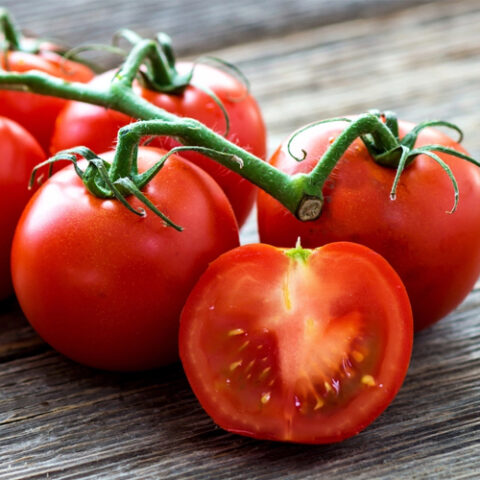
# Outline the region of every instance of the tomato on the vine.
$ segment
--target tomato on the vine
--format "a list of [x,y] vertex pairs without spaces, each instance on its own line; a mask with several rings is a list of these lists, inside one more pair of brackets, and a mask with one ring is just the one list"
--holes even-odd
[[[60,98],[18,91],[0,90],[0,115],[13,119],[24,127],[38,140],[44,151],[48,153],[56,118],[67,101]],[[87,66],[64,58],[59,54],[55,52],[55,46],[43,42],[37,54],[18,51],[0,52],[0,68],[11,72],[26,72],[32,70],[37,70],[68,81],[85,83],[92,79],[93,73]]]
[[[201,87],[205,88],[213,92],[223,104],[230,123],[228,139],[264,160],[266,153],[266,135],[265,126],[258,105],[239,80],[223,71],[207,65],[199,64],[195,66],[191,84],[181,93],[177,94],[156,92],[143,87],[136,81],[133,86],[136,93],[158,107],[182,117],[194,118],[218,133],[223,134],[226,129],[226,120],[221,108],[214,101]],[[51,153],[83,144],[97,153],[112,148],[117,137],[118,129],[134,120],[121,113],[98,106],[77,102],[70,102],[62,112],[58,118],[51,144]],[[205,170],[219,183],[233,206],[239,225],[244,223],[254,203],[256,189],[253,185],[237,174],[197,152],[183,151],[182,156],[195,163]],[[152,145],[159,146],[168,150],[179,144],[169,137],[162,137],[153,140]],[[115,72],[106,72],[92,80],[91,85],[100,86],[107,86]],[[177,63],[176,68],[181,73],[186,73],[193,65],[189,63]]]
[[[177,339],[179,315],[189,292],[210,261],[222,253],[238,245],[238,228],[231,206],[219,186],[202,170],[181,158],[172,156],[157,175],[144,187],[144,193],[154,205],[185,230],[180,232],[166,225],[162,219],[149,210],[144,218],[136,216],[116,200],[98,198],[89,193],[72,167],[66,167],[55,174],[42,186],[28,204],[18,224],[12,247],[12,276],[17,297],[24,314],[43,339],[60,352],[81,363],[100,368],[116,370],[136,370],[162,366],[177,359]],[[161,158],[163,151],[146,147],[139,150],[139,171],[145,171]],[[128,198],[129,203],[138,210],[142,205],[137,198]],[[107,160],[112,156],[102,155]]]
[[411,352],[413,332],[412,316],[407,294],[399,277],[384,259],[366,247],[351,243],[341,242],[310,250],[299,247],[289,250],[261,244],[243,246],[226,253],[211,263],[192,291],[182,312],[179,337],[180,355],[187,377],[200,403],[217,424],[226,430],[257,438],[306,443],[330,443],[345,439],[364,429],[388,406],[401,386],[407,371]]
[[0,116],[0,203],[2,207],[2,213],[0,219],[0,301],[13,293],[10,271],[10,253],[12,241],[16,225],[23,209],[27,203],[33,192],[28,189],[28,185],[32,169],[39,163],[45,160],[45,155],[38,143],[29,132],[12,120]]
[[[336,241],[351,241],[363,244],[381,254],[397,271],[406,287],[412,305],[416,330],[424,328],[439,320],[455,308],[471,290],[480,272],[480,171],[478,167],[460,158],[438,151],[437,156],[448,165],[457,181],[460,194],[458,209],[450,214],[454,198],[451,180],[438,164],[425,154],[418,155],[405,169],[400,179],[395,200],[389,198],[396,170],[376,164],[362,141],[357,139],[348,149],[332,171],[323,188],[324,204],[319,218],[311,222],[300,222],[273,198],[260,191],[258,198],[258,227],[261,241],[284,247],[294,244],[299,236],[304,246],[310,248]],[[348,124],[336,122],[315,125],[300,132],[291,144],[292,151],[306,151],[306,158],[298,163],[289,153],[287,140],[277,149],[270,161],[272,165],[291,175],[310,172],[334,140]],[[415,146],[440,145],[466,153],[459,144],[437,129],[425,128],[419,134]],[[399,122],[401,139],[412,128],[412,124]]]

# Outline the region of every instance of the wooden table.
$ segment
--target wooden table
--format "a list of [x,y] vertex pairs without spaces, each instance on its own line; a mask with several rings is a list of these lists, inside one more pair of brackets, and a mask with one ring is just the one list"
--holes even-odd
[[[475,290],[455,312],[430,329],[416,336],[412,362],[405,384],[389,409],[361,434],[342,443],[328,446],[301,446],[257,441],[226,433],[215,426],[196,401],[178,364],[157,371],[133,374],[105,373],[80,366],[54,352],[32,331],[13,298],[0,306],[0,476],[1,480],[26,479],[271,479],[290,478],[313,479],[435,479],[480,478],[480,290]],[[160,28],[170,33],[184,56],[208,52],[238,64],[248,76],[265,115],[270,134],[270,149],[295,128],[314,120],[378,108],[396,110],[401,117],[415,121],[440,117],[460,124],[465,132],[465,145],[478,159],[480,152],[480,0],[433,1],[397,0],[314,0],[174,1],[95,1],[45,2],[8,0],[4,2],[26,29],[62,38],[73,43],[106,41],[119,26],[130,26],[147,35]],[[254,217],[241,234],[244,242],[256,240]]]

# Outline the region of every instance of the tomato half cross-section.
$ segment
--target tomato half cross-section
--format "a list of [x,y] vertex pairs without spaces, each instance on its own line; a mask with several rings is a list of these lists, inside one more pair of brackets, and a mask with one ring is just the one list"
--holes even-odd
[[200,403],[217,424],[226,430],[256,438],[303,443],[332,443],[353,436],[369,425],[390,403],[398,391],[407,372],[412,346],[413,324],[409,301],[400,278],[385,260],[368,248],[352,243],[338,242],[311,251],[298,247],[288,250],[261,244],[243,246],[224,254],[211,264],[191,293],[182,313],[180,329],[180,354],[187,377]]
[[[222,253],[238,245],[238,227],[231,207],[224,193],[208,174],[180,157],[172,156],[143,190],[144,195],[160,210],[184,229],[180,232],[166,225],[162,219],[149,210],[144,217],[136,216],[115,199],[97,198],[90,193],[71,167],[66,167],[55,174],[41,187],[28,204],[18,224],[12,247],[12,277],[17,297],[24,314],[41,337],[57,350],[76,361],[94,367],[112,370],[138,370],[162,366],[178,359],[177,341],[179,316],[190,290],[209,263]],[[166,153],[156,149],[141,148],[138,159],[140,173],[151,167]],[[143,205],[137,198],[128,197],[129,204],[138,210]]]

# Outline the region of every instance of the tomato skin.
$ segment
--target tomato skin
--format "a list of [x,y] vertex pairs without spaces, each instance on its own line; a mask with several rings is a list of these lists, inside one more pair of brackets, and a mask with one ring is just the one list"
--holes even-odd
[[[375,164],[362,142],[357,139],[350,147],[335,168],[324,186],[323,192],[325,201],[321,215],[316,221],[303,223],[297,220],[276,201],[263,192],[258,195],[258,227],[261,241],[280,246],[294,245],[299,236],[305,247],[310,248],[336,241],[352,241],[366,245],[382,255],[400,275],[409,295],[414,315],[416,330],[420,330],[434,323],[452,311],[470,292],[480,272],[480,211],[477,207],[480,201],[480,172],[478,167],[450,155],[437,153],[451,168],[459,186],[460,198],[457,210],[452,214],[447,213],[453,207],[454,195],[452,182],[437,163],[421,154],[405,169],[398,186],[396,200],[390,200],[390,191],[395,174],[395,170]],[[337,135],[345,128],[345,124],[336,123],[316,126],[302,133],[292,144],[294,153],[303,148],[308,152],[306,159],[298,163],[289,156],[285,143],[280,146],[270,160],[271,164],[290,174],[310,171]],[[421,132],[416,145],[439,144],[465,152],[463,148],[440,131],[429,128]],[[400,122],[401,137],[412,128],[411,124]]]
[[365,247],[340,241],[317,249],[305,260],[291,260],[282,249],[263,244],[247,245],[228,252],[212,262],[192,291],[182,312],[179,338],[180,354],[186,375],[200,403],[218,425],[229,431],[257,438],[304,443],[328,443],[337,442],[356,434],[370,424],[390,403],[400,388],[408,367],[412,347],[413,327],[411,310],[406,292],[398,276],[382,257]]
[[[36,94],[16,91],[0,90],[0,115],[13,119],[24,127],[38,140],[44,151],[48,153],[56,118],[61,110],[68,103],[64,99]],[[79,63],[67,60],[51,50],[42,50],[37,54],[27,53],[19,51],[8,52],[8,69],[4,54],[0,52],[0,68],[16,72],[26,72],[32,70],[36,70],[73,82],[88,82],[93,76],[93,72],[87,67]],[[55,47],[50,45],[51,49]]]
[[[225,106],[230,122],[230,132],[226,138],[263,159],[266,155],[266,130],[259,108],[253,97],[245,92],[245,88],[240,82],[224,72],[205,65],[196,65],[193,78],[193,82],[206,87],[215,93]],[[116,140],[118,129],[134,120],[118,112],[78,102],[70,102],[58,118],[51,145],[52,154],[64,149],[80,145],[86,146],[96,152],[104,151],[112,148]],[[134,88],[136,93],[155,105],[179,116],[193,118],[201,122],[218,133],[224,134],[226,125],[222,111],[209,96],[198,88],[191,85],[180,95],[165,94],[148,90],[135,83]],[[239,225],[244,223],[254,203],[256,188],[242,177],[201,154],[185,151],[182,156],[193,162],[208,172],[222,187],[233,206]],[[165,136],[154,140],[151,144],[169,150],[179,143]],[[110,71],[95,78],[91,84],[106,87],[111,80],[114,72]],[[193,66],[188,63],[178,63],[177,68],[181,73],[186,72]]]
[[29,132],[12,120],[0,116],[0,160],[1,164],[0,173],[0,203],[2,207],[2,214],[0,220],[0,300],[4,299],[13,293],[10,270],[10,251],[15,228],[18,220],[33,191],[28,189],[28,185],[31,173],[35,165],[45,160],[45,155],[38,143]]
[[[60,170],[40,189],[27,206],[19,222],[12,247],[12,273],[16,294],[26,317],[42,338],[61,353],[83,364],[110,370],[137,370],[157,367],[175,361],[178,357],[176,344],[179,315],[189,291],[208,263],[225,251],[238,245],[238,229],[231,206],[222,191],[207,174],[179,157],[172,158],[143,191],[164,213],[184,227],[183,233],[166,226],[161,219],[150,211],[145,218],[136,216],[115,200],[102,200],[89,194],[70,166]],[[156,149],[141,148],[139,158],[139,170],[146,170],[165,152]],[[129,197],[130,204],[139,209],[140,202]]]

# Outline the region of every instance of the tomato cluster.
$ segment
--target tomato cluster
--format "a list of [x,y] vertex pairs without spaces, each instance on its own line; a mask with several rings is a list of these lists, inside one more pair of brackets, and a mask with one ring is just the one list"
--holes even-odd
[[[259,438],[307,443],[337,442],[366,428],[393,400],[407,372],[412,345],[414,323],[417,330],[434,323],[455,308],[469,292],[480,272],[480,169],[448,153],[438,153],[439,162],[453,175],[462,195],[457,212],[449,214],[452,183],[429,154],[418,154],[406,168],[398,184],[396,200],[389,195],[396,171],[373,160],[365,138],[356,139],[344,153],[323,186],[323,208],[318,220],[303,223],[263,190],[258,193],[258,224],[261,243],[239,247],[238,229],[248,216],[255,198],[257,188],[240,176],[195,151],[172,155],[137,197],[105,194],[109,180],[118,130],[135,119],[104,107],[23,92],[0,90],[1,202],[5,207],[1,216],[0,299],[12,294],[12,280],[18,301],[31,325],[51,346],[72,359],[93,367],[114,370],[136,370],[160,367],[181,358],[194,393],[215,422],[227,430]],[[239,80],[218,69],[196,65],[190,85],[178,92],[159,91],[137,80],[132,89],[138,97],[181,117],[194,118],[241,147],[263,160],[265,156],[265,127],[256,102]],[[269,163],[293,177],[311,172],[343,130],[346,123],[332,122],[312,126],[295,134],[293,147],[306,153],[303,161],[293,158],[291,137],[277,149]],[[115,74],[111,71],[95,77],[85,66],[66,60],[46,46],[35,53],[16,51],[0,54],[3,69],[22,72],[34,69],[68,80],[83,82],[105,90]],[[26,189],[32,168],[45,160],[45,151],[52,153],[82,144],[99,154],[95,166],[105,173],[93,191],[86,187],[91,158],[79,162],[78,152],[67,155],[74,165],[61,169],[34,192]],[[161,137],[138,149],[138,176],[155,166],[179,142],[169,137]],[[458,143],[436,129],[424,128],[415,143],[467,154]],[[136,216],[124,206],[143,214],[144,198],[165,217],[152,212]],[[400,122],[399,137],[405,137],[414,126]],[[165,223],[167,216],[183,228],[181,232]],[[178,72],[188,72],[194,65],[177,64]]]
[[[153,104],[181,117],[194,118],[221,134],[227,130],[226,116],[229,122],[227,138],[245,148],[258,157],[264,159],[266,154],[266,134],[263,120],[256,102],[239,80],[221,70],[203,64],[195,65],[183,62],[175,64],[179,74],[185,74],[193,68],[193,76],[190,84],[181,95],[173,95],[148,89],[136,82],[133,87],[136,93]],[[61,150],[79,145],[83,145],[98,153],[113,148],[119,128],[135,120],[119,112],[94,105],[71,101],[58,117],[50,146],[50,153],[54,154]],[[233,207],[239,226],[243,225],[255,201],[256,188],[238,174],[194,151],[184,151],[183,157],[198,165],[212,176],[224,191]],[[149,144],[169,150],[180,144],[170,137],[158,137]],[[111,82],[114,72],[110,71],[96,77],[91,84],[103,89]],[[225,112],[217,105],[207,91],[212,91],[223,105]]]

